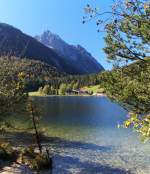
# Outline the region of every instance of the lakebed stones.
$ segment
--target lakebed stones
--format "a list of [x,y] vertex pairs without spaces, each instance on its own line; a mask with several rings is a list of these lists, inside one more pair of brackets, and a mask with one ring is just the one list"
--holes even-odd
[[0,174],[34,174],[27,166],[15,163],[13,164],[12,165],[8,167],[8,166],[3,168],[1,172],[0,170]]

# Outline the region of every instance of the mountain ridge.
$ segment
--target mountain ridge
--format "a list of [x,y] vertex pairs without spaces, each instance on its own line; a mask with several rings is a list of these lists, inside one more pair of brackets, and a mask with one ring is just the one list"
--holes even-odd
[[48,30],[46,30],[43,34],[35,36],[35,37],[38,41],[42,43],[46,46],[50,48],[52,48],[61,56],[66,57],[67,60],[71,60],[74,61],[75,64],[78,64],[78,67],[82,68],[82,70],[85,74],[92,73],[97,73],[100,71],[104,70],[104,69],[90,53],[82,46],[78,44],[79,45],[73,45],[69,44],[60,37],[59,35],[55,34]]
[[[86,59],[86,65],[83,65],[81,59],[77,61],[74,60],[67,57],[67,55],[62,55],[55,50],[57,49],[53,49],[41,43],[34,38],[24,33],[20,30],[8,24],[2,23],[0,23],[0,57],[4,57],[6,56],[10,57],[12,56],[20,58],[20,59],[25,58],[29,59],[38,60],[47,63],[53,67],[54,67],[59,71],[64,72],[68,74],[88,74],[98,72],[101,70],[98,64],[98,69],[95,69],[93,63],[88,59]],[[60,38],[57,34],[57,39],[61,39]],[[85,69],[88,64],[87,72]],[[89,67],[93,67],[93,69],[88,69]],[[68,48],[66,48],[67,50],[68,52]],[[55,38],[56,40],[56,35]]]

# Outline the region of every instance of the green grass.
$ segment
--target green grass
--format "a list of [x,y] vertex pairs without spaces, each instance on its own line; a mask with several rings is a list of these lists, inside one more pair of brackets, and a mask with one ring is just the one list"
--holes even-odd
[[39,93],[41,92],[36,91],[32,92],[29,92],[28,95],[31,96],[47,96],[44,94]]
[[90,87],[86,86],[82,88],[82,89],[86,90],[90,92],[97,93],[103,93],[104,91],[104,89],[99,86],[101,85],[97,85],[93,86],[88,86]]

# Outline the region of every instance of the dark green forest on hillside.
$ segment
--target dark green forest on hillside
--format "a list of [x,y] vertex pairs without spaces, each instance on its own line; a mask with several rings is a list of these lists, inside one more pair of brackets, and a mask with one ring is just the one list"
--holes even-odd
[[21,59],[13,57],[9,57],[5,56],[7,57],[1,57],[0,60],[0,70],[1,68],[0,74],[1,78],[7,77],[8,76],[12,77],[12,78],[16,76],[17,74],[22,73],[25,75],[25,86],[27,90],[27,91],[31,91],[38,90],[39,87],[44,87],[45,85],[49,85],[53,87],[55,89],[59,89],[59,88],[62,83],[67,84],[72,86],[76,84],[76,89],[84,86],[88,86],[95,85],[100,83],[99,75],[95,74],[89,75],[71,75],[61,72],[60,72],[55,68],[43,62],[34,60],[26,59]]
[[45,83],[55,77],[62,77],[66,74],[62,72],[60,72],[55,68],[43,62],[34,60],[26,59],[21,59],[13,57],[9,57],[5,56],[7,57],[1,57],[0,60],[0,69],[1,69],[0,73],[0,77],[2,78],[7,77],[9,76],[13,78],[14,77],[20,73],[23,73],[25,76],[25,84],[26,88],[28,91],[37,90],[39,86],[43,85]]

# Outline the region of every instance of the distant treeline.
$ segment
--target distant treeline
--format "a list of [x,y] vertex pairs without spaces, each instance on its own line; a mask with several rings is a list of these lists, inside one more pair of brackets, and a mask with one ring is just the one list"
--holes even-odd
[[40,87],[44,88],[45,85],[49,85],[52,89],[51,92],[57,94],[61,86],[67,86],[67,88],[76,89],[86,86],[96,85],[100,83],[100,75],[98,74],[84,75],[66,75],[68,74],[62,72],[58,72],[55,68],[47,64],[40,61],[38,61],[27,59],[20,59],[13,57],[1,57],[0,60],[0,74],[1,78],[10,77],[14,77],[18,75],[16,74],[23,73],[24,73],[25,77],[25,86],[27,91],[35,91],[39,89]]
[[59,78],[53,78],[46,82],[43,87],[46,85],[49,85],[51,88],[56,90],[56,94],[57,94],[60,88],[66,88],[67,91],[68,89],[68,91],[72,89],[79,89],[85,86],[90,86],[97,85],[101,83],[101,73],[99,74],[84,75],[80,76],[82,75],[69,75]]

